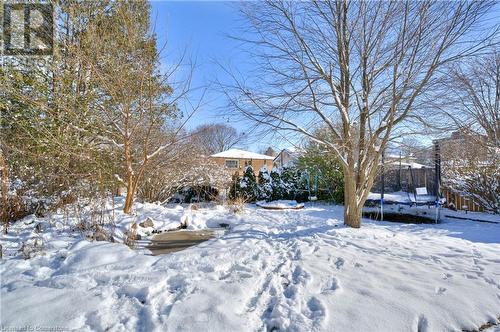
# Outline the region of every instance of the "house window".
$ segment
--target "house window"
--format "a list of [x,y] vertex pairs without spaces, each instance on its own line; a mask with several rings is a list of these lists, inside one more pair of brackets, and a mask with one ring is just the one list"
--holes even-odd
[[249,160],[245,161],[245,167],[248,166],[252,166],[252,160]]
[[225,163],[226,167],[231,168],[238,168],[238,160],[225,160]]

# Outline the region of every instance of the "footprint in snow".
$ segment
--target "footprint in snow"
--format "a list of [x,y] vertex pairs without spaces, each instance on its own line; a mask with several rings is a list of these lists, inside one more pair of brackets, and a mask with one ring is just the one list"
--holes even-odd
[[426,332],[428,329],[428,321],[423,314],[418,317],[417,324],[417,332]]
[[435,292],[437,295],[441,295],[445,293],[443,292],[446,292],[447,289],[443,287],[437,287],[435,288]]
[[293,285],[290,285],[286,287],[283,293],[286,298],[289,299],[294,299],[297,293],[297,286]]
[[335,264],[335,265],[337,269],[341,269],[343,266],[345,262],[345,260],[341,257],[339,257],[334,264]]
[[308,311],[306,314],[310,319],[317,320],[322,319],[325,315],[325,307],[321,301],[317,298],[316,297],[312,297],[307,303],[307,307]]
[[340,290],[340,285],[338,279],[334,277],[333,277],[327,281],[322,287],[321,293],[324,294],[330,294],[335,292],[336,291]]
[[282,279],[281,283],[283,287],[288,287],[289,284],[290,286],[290,281],[287,277],[286,275],[282,274],[280,276]]
[[215,271],[213,267],[213,266],[206,265],[202,265],[198,267],[198,270],[202,272],[208,273],[213,272]]
[[303,269],[299,266],[297,266],[293,272],[292,275],[292,280],[294,284],[303,283],[307,281],[310,277],[309,273]]
[[434,262],[438,264],[442,264],[442,262],[440,258],[436,256],[432,255],[430,257]]
[[187,285],[185,278],[179,275],[175,275],[177,276],[170,277],[167,282],[169,289],[170,292],[175,293],[185,289]]
[[448,273],[443,273],[443,275],[442,279],[443,279],[445,280],[453,277],[453,275]]

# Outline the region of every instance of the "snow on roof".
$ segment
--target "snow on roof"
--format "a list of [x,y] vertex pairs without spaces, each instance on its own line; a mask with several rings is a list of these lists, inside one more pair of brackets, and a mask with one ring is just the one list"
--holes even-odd
[[402,165],[400,166],[405,167],[410,167],[413,169],[428,168],[432,168],[429,166],[414,162],[409,163],[407,162],[391,161],[384,164],[388,164],[396,166]]
[[270,156],[269,156],[252,152],[238,149],[230,149],[225,151],[211,155],[211,157],[224,158],[246,159],[259,159],[272,160],[275,158]]

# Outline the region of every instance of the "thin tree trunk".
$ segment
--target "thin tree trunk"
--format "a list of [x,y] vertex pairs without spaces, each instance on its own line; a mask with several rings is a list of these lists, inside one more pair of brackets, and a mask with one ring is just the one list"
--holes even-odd
[[351,227],[356,228],[360,228],[361,224],[361,215],[362,209],[358,207],[356,193],[356,179],[355,175],[350,172],[346,172],[344,176],[344,224]]
[[1,220],[4,224],[4,234],[8,233],[9,210],[8,193],[9,186],[8,171],[7,163],[4,157],[3,153],[0,148],[0,172],[1,190],[2,194],[1,196],[2,206],[0,210],[0,214]]
[[129,214],[132,212],[132,208],[135,194],[135,188],[134,184],[133,175],[128,173],[127,178],[127,191],[124,208],[124,213]]
[[131,156],[129,142],[125,139],[124,146],[125,158],[126,168],[126,172],[127,192],[124,207],[124,213],[129,214],[132,212],[132,208],[135,194],[135,182],[133,169],[132,164],[132,158]]

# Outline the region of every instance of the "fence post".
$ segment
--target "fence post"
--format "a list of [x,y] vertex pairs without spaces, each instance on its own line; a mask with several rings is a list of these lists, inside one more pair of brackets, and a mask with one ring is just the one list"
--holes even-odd
[[385,178],[384,174],[385,168],[384,169],[385,155],[385,150],[382,151],[381,160],[381,198],[380,202],[381,206],[381,221],[383,221],[383,216],[384,218],[383,211],[384,198],[385,186]]
[[436,224],[440,219],[440,207],[441,175],[441,155],[439,141],[435,139],[434,143],[435,171],[435,176],[436,180],[435,181],[436,209],[437,209],[436,214]]

